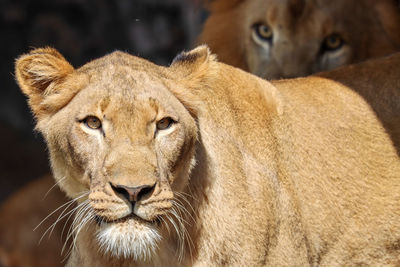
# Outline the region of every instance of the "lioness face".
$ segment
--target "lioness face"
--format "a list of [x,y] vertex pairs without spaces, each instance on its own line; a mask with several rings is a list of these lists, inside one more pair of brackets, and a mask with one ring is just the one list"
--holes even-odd
[[[98,66],[92,62],[97,68],[82,68],[70,75],[57,91],[62,94],[65,86],[78,76],[85,81],[72,99],[64,107],[45,119],[39,119],[38,127],[44,134],[50,150],[53,170],[56,178],[60,180],[60,185],[70,197],[78,197],[81,204],[88,203],[83,220],[93,224],[97,230],[97,239],[105,252],[118,256],[138,258],[144,259],[156,246],[160,238],[160,218],[167,216],[174,204],[174,192],[180,191],[187,183],[194,156],[194,146],[197,130],[194,120],[187,110],[159,79],[139,70],[134,70],[129,66],[106,64]],[[124,56],[116,53],[108,57],[116,59]],[[87,197],[79,197],[86,191],[90,192]]]

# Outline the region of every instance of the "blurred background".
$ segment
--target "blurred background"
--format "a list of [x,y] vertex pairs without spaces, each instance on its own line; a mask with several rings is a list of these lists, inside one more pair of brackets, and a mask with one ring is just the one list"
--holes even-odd
[[[178,52],[192,48],[207,16],[203,3],[210,0],[16,0],[0,0],[0,149],[0,204],[9,203],[0,212],[0,266],[58,266],[66,254],[60,255],[61,247],[65,239],[64,222],[58,223],[52,237],[39,246],[38,238],[44,237],[57,217],[57,213],[48,219],[36,232],[32,230],[52,211],[65,202],[56,186],[48,196],[48,190],[55,182],[49,177],[41,183],[15,194],[7,203],[3,201],[22,186],[50,172],[46,147],[39,133],[34,132],[35,123],[26,102],[26,98],[20,91],[14,79],[14,63],[16,58],[34,48],[49,46],[56,48],[73,66],[78,67],[94,59],[116,50],[121,50],[147,59],[161,65],[168,65]],[[232,21],[223,20],[226,23],[210,23],[212,29],[222,30],[224,34],[219,31],[209,31],[217,36],[216,41],[222,39],[220,51],[212,50],[217,53],[225,50],[226,37],[233,33],[234,37],[242,33],[234,27],[236,21],[243,22],[244,18],[233,17]],[[221,6],[221,15],[225,20],[223,6],[233,6],[239,0],[226,0]],[[342,0],[343,3],[353,2],[359,8],[361,0]],[[400,7],[400,0],[392,0],[392,8]],[[337,5],[338,0],[324,0],[331,5]],[[340,13],[338,17],[348,23],[348,17]],[[366,23],[360,23],[367,28],[379,23]],[[365,36],[366,40],[374,40],[374,36]],[[235,38],[231,45],[238,40],[248,40],[244,38]],[[238,49],[232,49],[235,59]],[[326,18],[335,19],[330,12]],[[368,2],[368,9],[374,7]],[[396,37],[398,31],[393,27]],[[378,0],[371,0],[375,5]],[[359,15],[353,17],[358,21]]]
[[22,185],[49,172],[48,156],[41,136],[33,131],[34,121],[26,103],[26,99],[20,91],[14,79],[14,62],[16,57],[34,48],[51,46],[60,51],[73,66],[78,67],[91,60],[116,50],[122,50],[162,65],[168,65],[178,52],[192,47],[206,17],[206,13],[202,8],[200,0],[94,0],[1,0],[0,9],[0,78],[0,202]]

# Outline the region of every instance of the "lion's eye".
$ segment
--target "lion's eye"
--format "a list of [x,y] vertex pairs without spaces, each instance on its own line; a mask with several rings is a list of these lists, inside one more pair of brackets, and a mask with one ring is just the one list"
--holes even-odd
[[173,119],[169,117],[166,117],[158,121],[156,125],[158,131],[159,130],[164,130],[169,128],[174,122],[174,120]]
[[273,35],[272,28],[268,25],[260,23],[253,25],[253,29],[258,37],[263,40],[270,41],[272,40]]
[[335,33],[326,37],[323,42],[323,49],[326,50],[330,51],[339,49],[343,44],[344,42],[340,35],[339,35]]
[[101,123],[100,119],[94,116],[87,116],[83,121],[86,126],[92,129],[100,129],[102,127],[102,123]]

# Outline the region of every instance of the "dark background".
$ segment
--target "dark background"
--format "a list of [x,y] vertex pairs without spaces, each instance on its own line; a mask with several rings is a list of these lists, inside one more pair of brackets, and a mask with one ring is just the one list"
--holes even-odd
[[0,201],[4,200],[8,195],[22,185],[49,172],[48,156],[40,134],[33,132],[34,121],[26,103],[26,99],[19,90],[13,75],[15,58],[33,48],[51,46],[60,51],[73,66],[78,67],[91,60],[116,50],[122,50],[163,65],[169,64],[177,53],[193,46],[205,17],[205,13],[198,0],[40,0],[0,0],[0,86]]

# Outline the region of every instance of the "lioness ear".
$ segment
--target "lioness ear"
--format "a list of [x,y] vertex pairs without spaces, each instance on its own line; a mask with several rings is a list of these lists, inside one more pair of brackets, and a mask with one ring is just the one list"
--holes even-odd
[[182,52],[176,56],[170,66],[170,68],[175,78],[182,87],[176,87],[172,86],[171,89],[172,93],[179,99],[192,115],[196,116],[198,114],[201,104],[199,100],[198,102],[196,91],[203,86],[206,82],[207,77],[212,77],[213,70],[213,66],[216,61],[215,57],[206,45],[201,45],[188,52]]
[[210,63],[216,60],[215,55],[212,55],[207,45],[201,45],[188,52],[182,52],[175,57],[172,62],[170,67],[176,74],[178,78],[193,78],[198,77],[204,75],[209,68]]
[[16,60],[15,73],[17,81],[23,93],[29,97],[29,105],[38,118],[44,112],[50,108],[45,106],[46,99],[57,93],[57,85],[64,81],[67,76],[73,73],[74,69],[57,50],[50,48],[42,48],[33,50],[29,53],[21,56]]

